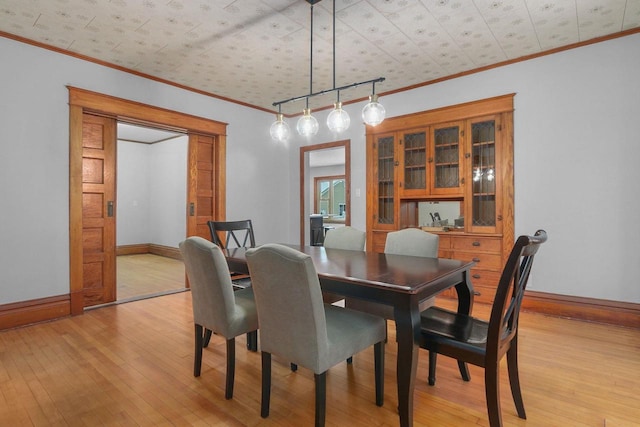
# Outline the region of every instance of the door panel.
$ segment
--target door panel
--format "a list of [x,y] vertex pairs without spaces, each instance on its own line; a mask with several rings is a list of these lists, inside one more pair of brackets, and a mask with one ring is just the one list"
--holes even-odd
[[189,203],[188,210],[187,232],[188,236],[199,236],[209,240],[211,239],[207,221],[219,218],[225,219],[218,212],[215,188],[217,174],[215,170],[217,137],[193,134],[189,136],[189,162],[188,199]]
[[82,241],[83,269],[82,294],[84,307],[115,301],[116,297],[115,236],[115,161],[116,121],[112,119],[83,113],[82,134]]

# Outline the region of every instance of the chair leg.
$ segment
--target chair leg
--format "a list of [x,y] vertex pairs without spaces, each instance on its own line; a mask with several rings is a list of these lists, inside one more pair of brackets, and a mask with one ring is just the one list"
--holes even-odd
[[247,333],[246,335],[247,341],[247,348],[248,350],[253,352],[257,352],[257,343],[258,339],[257,334],[257,329],[256,331],[252,331]]
[[470,374],[469,372],[467,363],[459,360],[457,362],[461,376],[464,381],[470,381]]
[[205,329],[204,333],[203,348],[209,347],[208,346],[210,341],[210,339],[212,335],[212,331],[208,329]]
[[320,374],[314,374],[315,380],[315,427],[323,427],[325,424],[326,400],[326,371]]
[[520,387],[517,354],[517,337],[512,340],[510,349],[507,352],[507,361],[509,378],[511,391],[518,415],[521,419],[527,419]]
[[374,357],[375,377],[376,399],[376,406],[383,406],[384,402],[384,373],[385,345],[384,341],[374,344]]
[[271,376],[271,354],[266,352],[261,352],[262,370],[262,380],[261,415],[262,418],[266,418],[269,416],[270,400]]
[[225,398],[230,400],[233,396],[234,381],[235,371],[235,338],[231,338],[226,341],[227,347],[227,370],[226,375]]
[[353,364],[353,356],[352,356],[348,358],[347,357],[346,363],[350,365]]
[[501,412],[499,390],[499,362],[496,361],[485,366],[485,391],[489,423],[491,427],[502,427]]
[[428,383],[431,387],[435,385],[436,377],[437,355],[437,352],[430,350],[429,351],[429,366],[428,379]]
[[201,325],[195,324],[195,339],[194,362],[194,376],[199,377],[201,373],[201,369],[203,348],[203,328]]

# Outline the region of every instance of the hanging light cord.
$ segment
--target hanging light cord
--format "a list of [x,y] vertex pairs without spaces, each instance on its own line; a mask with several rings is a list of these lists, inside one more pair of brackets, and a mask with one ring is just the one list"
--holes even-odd
[[309,94],[297,96],[284,100],[275,102],[271,105],[280,107],[283,104],[300,100],[306,98],[306,104],[308,109],[308,99],[312,97],[338,91],[338,96],[340,91],[367,84],[373,84],[373,91],[375,94],[375,83],[382,82],[386,79],[383,77],[342,86],[340,87],[336,87],[335,47],[336,21],[336,15],[335,0],[333,0],[333,88],[315,92],[313,92],[313,13],[314,3],[320,0],[312,2],[308,0],[310,4],[310,32],[310,71]]

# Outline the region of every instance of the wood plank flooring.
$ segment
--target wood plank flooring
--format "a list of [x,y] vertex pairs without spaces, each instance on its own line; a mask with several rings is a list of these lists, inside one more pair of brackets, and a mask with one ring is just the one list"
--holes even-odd
[[152,254],[133,254],[131,255],[121,255],[116,257],[117,269],[117,301],[129,300],[150,295],[156,295],[165,292],[185,289],[185,273],[183,261]]
[[[236,339],[237,366],[234,399],[224,400],[225,346],[223,339],[214,335],[210,346],[204,352],[201,378],[193,378],[193,330],[190,291],[90,310],[83,315],[17,329],[0,332],[0,426],[313,426],[314,400],[313,374],[303,368],[292,374],[286,361],[274,359],[272,389],[271,416],[265,420],[260,417],[260,354],[247,352],[244,337]],[[527,420],[518,419],[510,395],[505,366],[501,372],[502,410],[505,426],[640,426],[640,331],[523,313],[521,317],[520,370]],[[327,426],[398,426],[395,373],[396,353],[394,324],[389,322],[389,343],[386,347],[385,402],[383,407],[374,406],[373,351],[369,350],[355,356],[353,365],[341,364],[330,370],[327,383]],[[454,360],[439,357],[436,386],[427,386],[427,354],[421,350],[414,404],[415,426],[487,426],[483,371],[471,366],[471,383],[461,381]],[[489,314],[487,308],[477,303],[473,313],[484,318]]]

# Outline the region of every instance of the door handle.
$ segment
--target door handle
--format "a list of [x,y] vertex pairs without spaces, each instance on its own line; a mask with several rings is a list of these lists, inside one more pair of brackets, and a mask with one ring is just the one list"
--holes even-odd
[[190,216],[194,216],[195,214],[195,203],[191,202],[189,205],[189,214]]
[[114,202],[112,201],[107,201],[107,217],[113,217],[113,210]]

